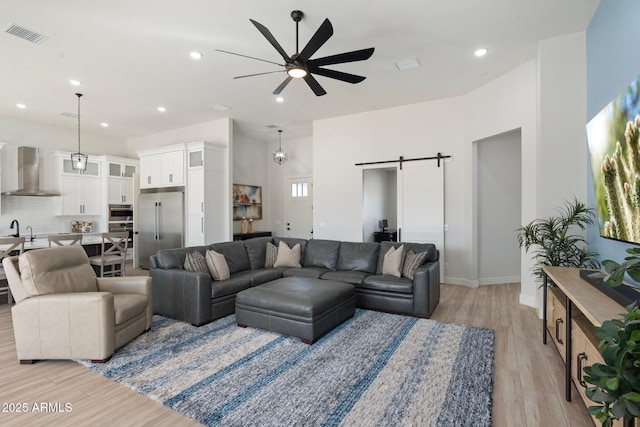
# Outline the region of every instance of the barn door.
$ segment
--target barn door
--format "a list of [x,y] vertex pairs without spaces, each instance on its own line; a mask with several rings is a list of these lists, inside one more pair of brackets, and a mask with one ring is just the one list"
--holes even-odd
[[440,161],[440,167],[437,160],[421,160],[417,161],[403,162],[398,173],[398,240],[404,242],[433,243],[440,252],[440,267],[441,283],[444,279],[444,267],[445,263],[444,250],[444,162]]

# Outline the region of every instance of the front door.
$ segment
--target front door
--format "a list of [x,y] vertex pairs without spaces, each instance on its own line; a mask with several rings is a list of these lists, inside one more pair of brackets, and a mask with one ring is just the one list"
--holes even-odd
[[313,203],[312,193],[313,189],[311,177],[290,177],[285,179],[285,214],[284,235],[287,237],[310,239],[313,237],[313,216],[312,211],[313,207]]

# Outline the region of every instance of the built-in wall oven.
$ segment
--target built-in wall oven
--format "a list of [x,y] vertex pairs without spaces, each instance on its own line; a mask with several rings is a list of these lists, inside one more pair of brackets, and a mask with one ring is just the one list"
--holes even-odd
[[108,232],[114,232],[127,231],[129,234],[129,239],[128,246],[130,251],[133,246],[133,206],[128,204],[109,204],[109,211]]
[[109,222],[133,222],[133,206],[129,204],[109,204]]

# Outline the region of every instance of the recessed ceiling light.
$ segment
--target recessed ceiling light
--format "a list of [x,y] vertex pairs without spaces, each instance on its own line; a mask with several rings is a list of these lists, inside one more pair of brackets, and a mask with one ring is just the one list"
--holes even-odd
[[403,60],[395,62],[395,66],[396,66],[398,70],[402,71],[410,69],[415,68],[421,67],[421,63],[417,57],[413,57]]
[[276,102],[281,103],[282,103],[286,100],[284,99],[286,98],[279,96],[275,98]]
[[214,104],[209,107],[220,111],[226,111],[231,110],[231,107],[221,104]]
[[160,112],[166,112],[166,108],[162,106],[158,106],[160,107],[157,107],[157,110]]
[[69,83],[74,86],[81,86],[82,84],[81,82],[77,80],[72,79],[68,81],[70,82]]
[[483,57],[484,56],[488,53],[488,49],[484,48],[479,48],[481,49],[478,49],[474,52],[475,56],[479,57]]
[[190,57],[195,60],[197,60],[202,59],[203,55],[202,53],[194,51],[193,51],[191,52],[190,53]]
[[101,125],[103,127],[109,127],[109,123],[105,122],[102,122]]
[[19,103],[15,105],[17,106],[16,107],[20,109],[25,109],[28,107],[25,104]]

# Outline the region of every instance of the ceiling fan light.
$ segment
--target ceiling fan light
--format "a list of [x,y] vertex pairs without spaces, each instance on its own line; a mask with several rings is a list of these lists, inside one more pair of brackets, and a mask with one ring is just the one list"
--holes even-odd
[[306,76],[307,75],[307,71],[303,68],[299,67],[288,68],[287,73],[288,75],[293,78],[302,78]]

